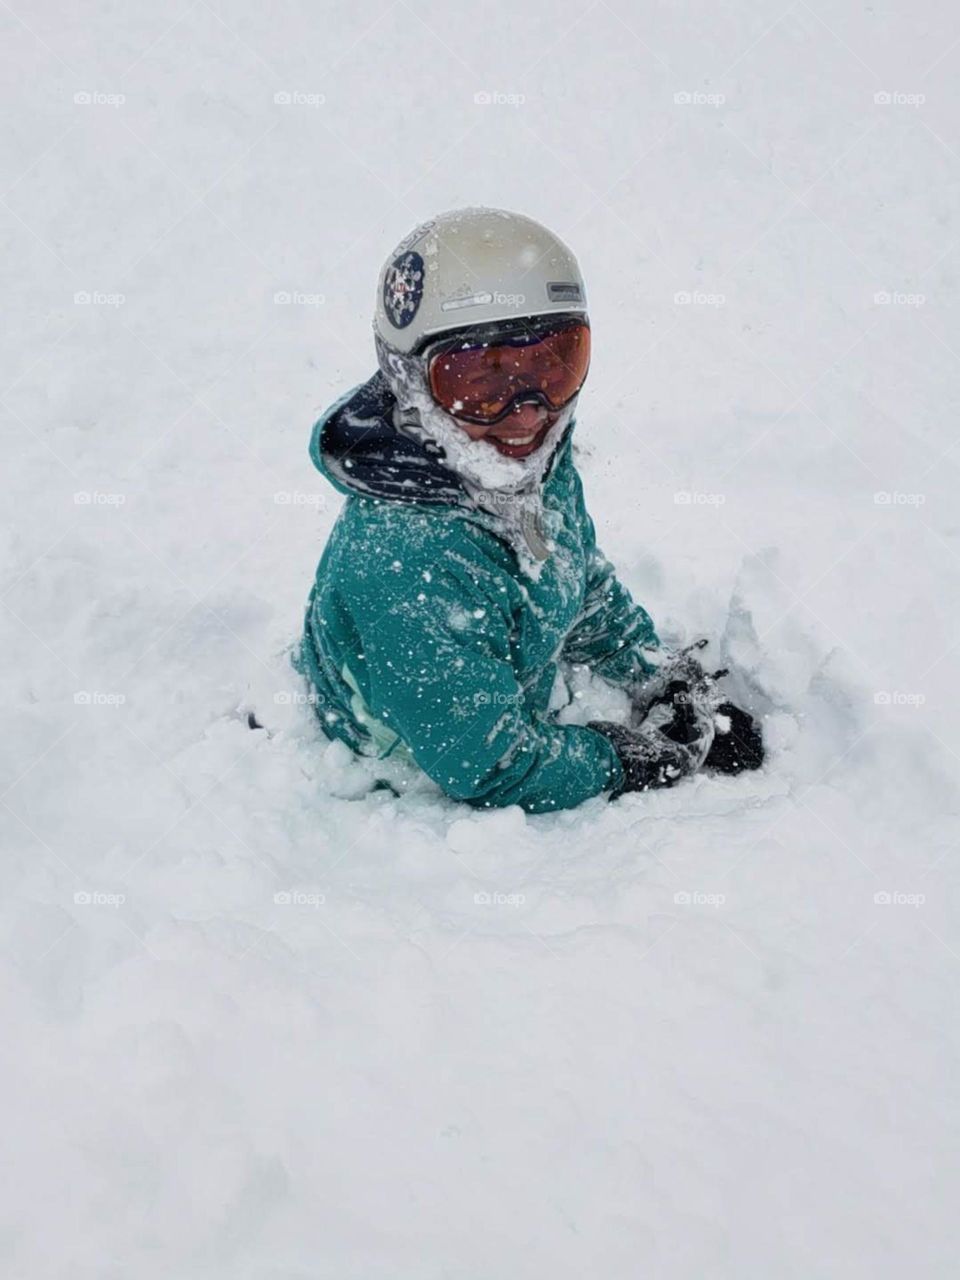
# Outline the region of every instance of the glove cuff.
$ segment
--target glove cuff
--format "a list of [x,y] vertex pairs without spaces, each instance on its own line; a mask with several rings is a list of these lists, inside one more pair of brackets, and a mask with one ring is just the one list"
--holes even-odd
[[611,800],[619,798],[626,791],[631,789],[626,756],[626,748],[633,735],[630,730],[615,722],[596,721],[588,723],[586,727],[599,733],[610,742],[618,758],[621,767],[622,781],[620,785],[612,788],[609,796]]

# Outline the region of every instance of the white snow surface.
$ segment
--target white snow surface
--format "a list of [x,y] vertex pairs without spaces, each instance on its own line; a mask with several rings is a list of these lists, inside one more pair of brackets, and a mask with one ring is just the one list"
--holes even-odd
[[[4,520],[0,1099],[3,1104],[2,1274],[32,1280],[475,1280],[555,1277],[660,1278],[954,1277],[957,1263],[957,618],[958,201],[958,12],[943,3],[573,3],[191,3],[38,0],[0,8],[5,103],[2,159]],[[763,710],[771,758],[762,772],[531,819],[517,809],[479,814],[421,786],[398,800],[320,734],[288,661],[319,552],[340,505],[305,453],[312,418],[375,367],[369,321],[379,261],[405,231],[437,210],[475,202],[523,210],[558,230],[580,257],[590,294],[596,356],[579,408],[580,467],[603,546],[668,638],[713,635],[738,692]],[[602,702],[582,679],[572,716]]]

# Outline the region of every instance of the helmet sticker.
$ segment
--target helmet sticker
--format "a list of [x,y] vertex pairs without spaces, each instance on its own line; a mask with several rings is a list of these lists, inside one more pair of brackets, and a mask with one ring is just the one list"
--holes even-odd
[[478,305],[487,305],[494,302],[494,294],[487,292],[466,296],[462,296],[445,300],[441,304],[441,310],[445,312],[458,310]]
[[386,271],[383,289],[383,302],[387,317],[394,327],[400,329],[407,327],[416,316],[422,297],[424,281],[424,260],[417,252],[409,251],[398,256]]

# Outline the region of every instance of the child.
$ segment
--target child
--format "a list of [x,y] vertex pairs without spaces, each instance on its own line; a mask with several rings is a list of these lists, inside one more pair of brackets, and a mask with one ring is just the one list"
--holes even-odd
[[[380,371],[329,409],[314,428],[310,451],[315,464],[347,499],[320,563],[309,601],[299,666],[310,683],[324,731],[365,756],[404,752],[450,796],[477,806],[519,805],[533,813],[574,807],[593,795],[668,786],[705,765],[729,772],[760,765],[760,738],[749,716],[725,702],[691,651],[664,655],[648,614],[630,596],[597,546],[570,448],[575,406],[589,367],[590,333],[583,282],[574,256],[556,236],[526,217],[498,210],[465,208],[428,221],[401,242],[381,271],[374,323]],[[630,694],[634,707],[633,727],[600,721],[586,727],[554,723],[547,708],[561,662],[581,663]]]

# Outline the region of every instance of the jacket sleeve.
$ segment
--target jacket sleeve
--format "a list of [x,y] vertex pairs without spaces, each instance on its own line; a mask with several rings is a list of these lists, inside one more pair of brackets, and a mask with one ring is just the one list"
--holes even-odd
[[447,795],[479,807],[518,805],[529,812],[540,813],[575,807],[588,798],[621,785],[622,769],[610,741],[590,728],[549,724],[529,713],[511,661],[511,622],[494,591],[484,589],[483,576],[447,557],[440,564],[413,574],[403,566],[387,584],[380,576],[375,598],[357,601],[354,622],[363,644],[357,677],[372,712],[399,735],[420,767]]
[[583,663],[612,684],[623,686],[644,682],[656,667],[651,657],[660,644],[651,618],[643,608],[635,603],[626,587],[620,582],[611,563],[597,546],[594,524],[586,510],[578,477],[577,502],[587,556],[587,586],[581,615],[565,642],[562,656],[572,662]]

